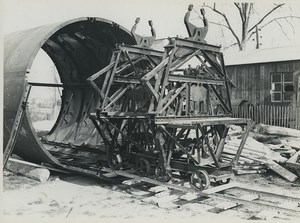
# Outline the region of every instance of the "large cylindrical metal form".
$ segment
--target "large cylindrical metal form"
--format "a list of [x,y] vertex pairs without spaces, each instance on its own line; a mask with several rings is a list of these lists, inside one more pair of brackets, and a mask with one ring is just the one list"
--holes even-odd
[[[126,29],[111,21],[99,18],[89,18],[85,17],[55,24],[42,26],[35,28],[15,33],[5,36],[4,43],[4,149],[7,144],[17,110],[22,98],[27,76],[30,75],[30,68],[38,52],[41,48],[49,55],[58,70],[63,87],[62,102],[60,113],[56,122],[49,134],[44,139],[49,141],[72,145],[86,145],[97,146],[100,140],[93,125],[89,119],[88,115],[97,105],[97,97],[92,89],[86,83],[87,78],[101,69],[108,64],[112,54],[112,50],[116,43],[135,44],[135,40]],[[26,114],[21,127],[20,133],[17,140],[14,152],[22,157],[35,162],[44,162],[66,168],[68,167],[63,165],[47,151],[46,147],[37,135],[30,119],[29,114]]]

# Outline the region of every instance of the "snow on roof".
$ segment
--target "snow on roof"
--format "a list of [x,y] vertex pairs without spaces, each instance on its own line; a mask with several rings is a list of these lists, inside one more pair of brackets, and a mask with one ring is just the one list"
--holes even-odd
[[300,60],[300,46],[289,46],[287,47],[280,47],[264,49],[249,50],[236,52],[234,53],[224,53],[224,57],[225,63],[226,66],[235,65],[249,64],[262,63],[274,62],[283,61]]

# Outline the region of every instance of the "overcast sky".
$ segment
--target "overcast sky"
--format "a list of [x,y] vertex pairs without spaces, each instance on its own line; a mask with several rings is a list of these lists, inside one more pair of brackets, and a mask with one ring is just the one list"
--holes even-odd
[[[154,24],[158,38],[165,38],[171,36],[177,36],[186,37],[187,33],[183,22],[183,18],[187,10],[188,4],[194,4],[194,8],[198,13],[204,1],[195,0],[25,0],[1,0],[3,3],[3,32],[8,33],[37,26],[56,22],[84,16],[91,16],[100,17],[111,20],[118,23],[128,29],[131,29],[136,17],[142,17],[137,32],[142,35],[150,35],[150,30],[147,22],[150,18]],[[288,23],[283,21],[282,25],[284,32],[288,35],[288,39],[280,30],[280,25],[274,22],[260,33],[262,46],[264,48],[288,45],[300,45],[300,19],[288,22],[294,23],[294,28]],[[207,37],[207,41],[213,44],[230,45],[233,40],[231,34],[226,30],[222,30],[215,25],[211,25]],[[238,14],[236,9],[233,5],[233,1],[217,1],[217,8],[226,12],[237,33],[240,34]],[[300,1],[291,1],[286,1],[286,6],[276,12],[273,16],[294,15],[300,16]],[[252,24],[260,18],[275,5],[271,1],[256,1]],[[206,8],[207,17],[209,21],[220,22],[221,18]],[[198,17],[196,11],[193,11],[191,18],[196,25],[202,26],[202,22]],[[248,48],[253,49],[256,43],[252,41]],[[212,1],[205,1],[208,4],[212,5]]]

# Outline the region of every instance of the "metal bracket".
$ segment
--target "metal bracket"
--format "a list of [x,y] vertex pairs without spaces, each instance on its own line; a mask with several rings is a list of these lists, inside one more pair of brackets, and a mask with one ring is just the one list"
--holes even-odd
[[137,46],[148,48],[150,48],[155,40],[156,36],[156,33],[154,27],[153,29],[153,24],[152,20],[150,20],[148,21],[149,25],[151,28],[151,32],[152,36],[147,37],[143,37],[135,33],[137,26],[140,20],[139,16],[137,19],[136,17],[135,23],[132,28],[131,31],[132,36],[134,37],[137,43]]
[[191,23],[189,21],[190,14],[193,9],[193,5],[191,3],[188,8],[188,12],[185,14],[184,21],[185,24],[189,35],[191,40],[203,42],[207,42],[204,40],[208,31],[208,22],[205,16],[205,11],[203,8],[200,10],[203,17],[203,19],[204,27],[197,27]]
[[13,151],[15,144],[17,140],[17,136],[19,135],[20,130],[25,113],[25,111],[27,107],[27,103],[31,89],[32,86],[26,82],[25,85],[25,91],[23,92],[23,96],[18,108],[16,117],[15,118],[8,142],[4,151],[3,158],[3,170],[5,167],[7,162]]

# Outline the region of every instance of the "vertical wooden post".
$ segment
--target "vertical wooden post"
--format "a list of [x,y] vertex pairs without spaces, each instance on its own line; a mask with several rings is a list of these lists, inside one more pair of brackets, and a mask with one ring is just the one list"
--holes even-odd
[[298,114],[297,113],[299,112],[297,108],[294,108],[293,111],[295,114],[295,119],[294,128],[298,128],[298,122],[299,122],[298,118]]
[[189,82],[186,88],[186,115],[189,116],[190,114],[190,109],[191,111],[190,104],[190,92],[191,94],[190,88],[191,86]]
[[201,157],[200,148],[201,150],[200,146],[199,131],[198,125],[196,128],[196,142],[197,152],[197,156],[199,164],[201,163]]
[[263,123],[266,123],[267,125],[267,117],[269,116],[267,112],[268,105],[267,107],[267,105],[263,105],[262,114],[263,120],[264,118]]
[[250,123],[249,124],[248,122],[247,127],[243,135],[243,137],[240,144],[235,157],[232,161],[233,161],[234,165],[237,165],[239,158],[242,152],[242,150],[245,144],[251,128],[252,128],[252,127],[254,123],[252,122]]
[[216,154],[216,158],[219,159],[223,151],[226,137],[228,133],[229,129],[230,128],[226,125],[221,137],[217,148]]
[[270,125],[273,125],[273,106],[270,106]]
[[290,110],[288,107],[287,118],[287,127],[291,126],[290,125]]
[[278,126],[278,106],[275,106],[275,111],[274,115],[275,121],[275,126]]

